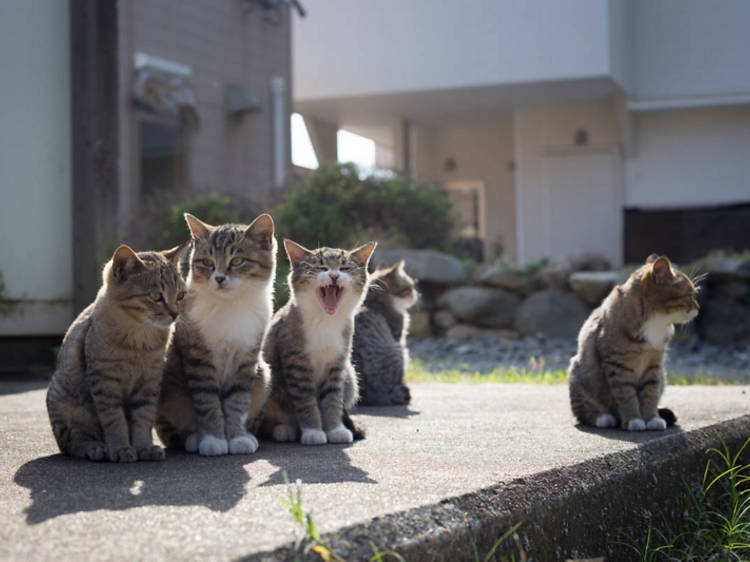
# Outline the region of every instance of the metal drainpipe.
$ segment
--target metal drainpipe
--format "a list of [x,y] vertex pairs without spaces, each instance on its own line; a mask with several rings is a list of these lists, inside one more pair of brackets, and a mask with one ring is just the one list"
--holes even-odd
[[285,186],[285,179],[287,166],[286,151],[286,127],[289,122],[285,122],[285,98],[286,86],[284,77],[276,76],[271,79],[271,108],[273,139],[273,179],[275,188],[281,188]]

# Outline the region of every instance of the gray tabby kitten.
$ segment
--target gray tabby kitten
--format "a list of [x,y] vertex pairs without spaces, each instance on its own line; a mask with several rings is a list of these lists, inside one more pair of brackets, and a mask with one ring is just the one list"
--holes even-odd
[[215,227],[204,223],[190,214],[185,214],[193,241],[184,312],[176,324],[173,338],[169,346],[156,427],[160,439],[168,448],[177,448],[207,456],[254,453],[259,445],[251,431],[268,395],[268,367],[259,355],[271,316],[276,247],[273,222],[269,214],[261,214],[249,226],[228,224]]
[[580,423],[605,428],[619,425],[628,431],[663,430],[677,420],[669,409],[656,409],[665,385],[664,358],[667,346],[674,332],[674,324],[688,322],[697,315],[699,307],[696,298],[696,287],[688,276],[672,267],[668,257],[651,255],[645,264],[633,273],[625,284],[615,287],[601,305],[593,311],[582,327],[578,337],[578,352],[571,360],[568,372],[570,397],[573,412]]
[[403,260],[389,268],[380,269],[373,274],[364,305],[356,317],[352,356],[353,363],[359,376],[361,398],[359,404],[366,405],[404,405],[410,402],[410,391],[403,381],[408,361],[408,352],[406,343],[409,321],[408,308],[413,305],[417,298],[414,281],[404,270]]
[[271,367],[272,391],[264,412],[264,429],[278,441],[295,441],[301,431],[301,443],[308,445],[331,443],[352,443],[356,433],[347,412],[358,399],[358,385],[350,358],[355,315],[364,298],[369,279],[367,266],[376,242],[370,242],[351,251],[323,248],[310,251],[288,239],[283,243],[292,266],[289,277],[290,301],[275,314],[263,354]]
[[46,403],[54,435],[61,452],[72,456],[98,461],[106,457],[113,462],[132,462],[138,460],[164,460],[164,450],[152,443],[152,428],[157,407],[164,355],[172,323],[178,315],[185,292],[177,265],[185,245],[163,252],[136,252],[124,245],[118,248],[103,270],[103,284],[94,302],[81,312],[66,333],[58,357],[58,363],[47,392]]

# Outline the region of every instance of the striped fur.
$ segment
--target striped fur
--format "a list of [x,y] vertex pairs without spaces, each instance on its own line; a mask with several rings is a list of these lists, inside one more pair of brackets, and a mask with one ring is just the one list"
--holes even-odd
[[104,269],[104,282],[94,302],[82,312],[67,331],[60,350],[57,366],[48,389],[46,401],[52,429],[60,450],[67,455],[98,461],[108,459],[115,462],[130,462],[138,460],[163,460],[164,450],[152,442],[152,428],[157,406],[165,350],[172,322],[181,309],[184,285],[177,266],[183,247],[161,253],[149,252],[135,253],[126,246],[120,246]]
[[631,431],[665,429],[669,422],[674,423],[675,418],[671,411],[656,409],[665,385],[664,358],[666,349],[674,331],[674,324],[688,322],[698,314],[695,286],[685,274],[673,269],[667,257],[649,256],[645,265],[634,272],[625,284],[615,287],[602,304],[592,312],[579,333],[577,353],[571,360],[568,372],[570,397],[573,413],[580,423],[600,427],[620,426]]
[[[345,412],[357,402],[358,384],[350,358],[355,314],[362,302],[369,280],[367,265],[375,245],[374,241],[352,251],[326,248],[310,251],[286,239],[285,247],[292,266],[289,278],[291,299],[274,317],[264,349],[264,356],[272,370],[272,391],[264,412],[264,430],[279,441],[292,441],[299,438],[303,444],[350,443],[358,432]],[[342,290],[338,304],[327,308],[320,291],[332,287]]]
[[156,427],[159,437],[167,447],[181,449],[207,456],[254,453],[258,446],[253,430],[268,394],[269,369],[259,354],[271,315],[276,246],[271,216],[263,213],[249,225],[225,225],[214,227],[203,223],[191,215],[186,215],[193,239],[185,312],[176,323],[174,334],[169,346]]
[[355,328],[352,355],[352,360],[359,378],[361,405],[401,405],[408,404],[410,400],[410,392],[404,381],[405,372],[408,362],[408,351],[406,346],[409,318],[407,310],[416,300],[417,295],[414,286],[414,281],[403,270],[403,260],[392,267],[378,270],[373,274],[364,305],[355,318]]

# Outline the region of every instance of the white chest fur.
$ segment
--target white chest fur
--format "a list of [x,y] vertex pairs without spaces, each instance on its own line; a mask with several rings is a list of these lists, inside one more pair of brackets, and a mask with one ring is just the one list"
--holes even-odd
[[663,349],[672,337],[675,331],[674,324],[675,319],[670,315],[660,314],[656,314],[649,319],[644,325],[642,331],[643,336],[647,343],[656,349]]
[[240,362],[247,360],[248,354],[259,342],[267,328],[272,310],[270,287],[264,286],[259,288],[244,291],[231,298],[213,295],[210,290],[198,290],[187,314],[189,318],[198,325],[202,337],[206,345],[212,352],[212,358],[220,381],[233,373]]
[[310,298],[303,298],[298,300],[303,319],[303,325],[305,340],[305,350],[310,361],[314,379],[318,381],[324,378],[335,361],[348,351],[349,341],[343,336],[348,326],[353,327],[353,322],[355,302],[350,303],[345,300],[334,315],[327,314],[317,302]]

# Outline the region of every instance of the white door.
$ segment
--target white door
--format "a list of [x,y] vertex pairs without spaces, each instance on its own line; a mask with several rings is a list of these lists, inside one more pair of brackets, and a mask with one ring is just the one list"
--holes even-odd
[[608,258],[615,267],[622,264],[622,210],[617,169],[616,153],[610,151],[574,153],[566,152],[550,153],[545,156],[545,181],[543,201],[544,254],[552,258],[573,257],[587,253],[596,253]]

